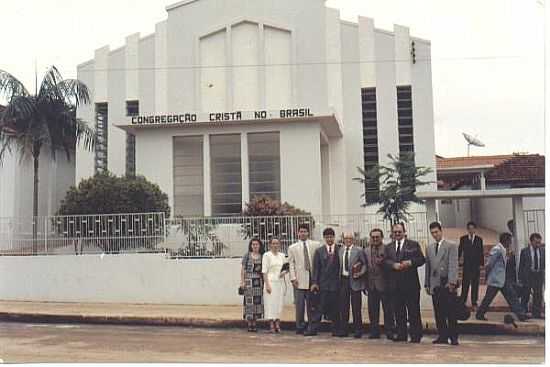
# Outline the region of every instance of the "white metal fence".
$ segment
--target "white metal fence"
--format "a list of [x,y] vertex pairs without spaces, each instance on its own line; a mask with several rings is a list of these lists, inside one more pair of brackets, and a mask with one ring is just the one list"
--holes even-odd
[[[254,237],[261,239],[264,243],[273,237],[279,238],[282,245],[282,251],[286,253],[288,246],[297,240],[298,226],[303,223],[309,225],[312,239],[321,240],[323,230],[328,227],[334,228],[340,241],[343,231],[353,232],[359,245],[365,246],[371,228],[381,228],[388,236],[390,224],[378,215],[370,214],[361,215],[234,217],[180,218],[166,219],[163,213],[147,213],[141,214],[92,215],[44,217],[36,220],[36,236],[33,236],[33,219],[0,218],[0,255],[44,255],[151,252],[164,252],[173,257],[217,258],[240,257],[247,251],[249,240]],[[406,224],[409,237],[417,240],[425,245],[428,237],[425,212],[411,213],[410,221]]]
[[[73,254],[145,252],[157,252],[162,250],[158,245],[163,243],[165,236],[165,220],[164,213],[146,213],[142,214],[87,215],[69,216],[55,216],[30,218],[0,218],[0,255],[50,255]],[[36,233],[33,233],[33,226],[36,226]]]
[[545,211],[541,209],[537,210],[525,210],[524,212],[525,226],[528,236],[533,233],[539,233],[542,237],[544,242],[545,236]]

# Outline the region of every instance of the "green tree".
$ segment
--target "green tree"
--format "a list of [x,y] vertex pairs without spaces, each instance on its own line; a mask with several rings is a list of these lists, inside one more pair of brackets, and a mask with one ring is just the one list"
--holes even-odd
[[[85,149],[92,150],[95,142],[95,131],[84,121],[76,117],[76,110],[79,105],[89,103],[90,99],[88,89],[84,83],[74,79],[63,79],[58,70],[53,65],[47,72],[40,85],[36,85],[35,93],[31,94],[20,81],[8,72],[0,70],[0,94],[7,102],[6,108],[0,117],[0,163],[5,158],[6,154],[15,150],[19,152],[21,159],[32,156],[33,162],[34,185],[33,194],[33,240],[37,239],[36,217],[38,216],[38,207],[39,159],[43,148],[50,149],[53,160],[58,150],[64,151],[69,160],[77,145],[82,142]],[[32,250],[36,251],[36,240]]]
[[98,174],[90,178],[81,181],[77,187],[71,187],[62,201],[57,215],[115,214],[164,212],[167,218],[170,214],[170,208],[168,202],[168,197],[157,184],[152,183],[142,176],[126,176],[120,177],[108,172]]
[[383,214],[384,220],[388,220],[393,224],[408,220],[409,214],[408,209],[412,203],[424,204],[424,201],[416,196],[416,187],[423,186],[433,182],[420,179],[433,171],[430,167],[416,166],[414,153],[403,153],[399,156],[388,154],[388,156],[391,161],[389,165],[377,165],[367,171],[358,167],[361,177],[353,178],[364,186],[370,182],[380,182],[380,187],[379,192],[375,195],[364,193],[361,197],[364,201],[363,206],[380,205],[378,213]]

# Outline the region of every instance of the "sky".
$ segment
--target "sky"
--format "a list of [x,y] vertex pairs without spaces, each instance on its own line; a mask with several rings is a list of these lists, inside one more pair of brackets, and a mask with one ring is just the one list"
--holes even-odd
[[[471,155],[510,154],[514,152],[545,153],[544,104],[544,0],[327,0],[327,6],[340,9],[342,18],[353,21],[360,15],[374,18],[376,28],[391,30],[394,24],[409,26],[412,36],[428,39],[432,41],[432,67],[436,153],[445,157],[466,155],[467,147],[461,133],[465,132],[478,138],[486,144],[485,148],[472,148]],[[154,25],[166,18],[165,6],[177,1],[173,0],[96,0],[92,1],[62,0],[2,0],[0,69],[8,71],[24,82],[28,89],[34,89],[35,65],[39,76],[51,65],[56,65],[66,79],[76,77],[76,65],[93,58],[95,49],[108,45],[113,49],[123,45],[126,36],[138,32],[143,36],[154,32]]]

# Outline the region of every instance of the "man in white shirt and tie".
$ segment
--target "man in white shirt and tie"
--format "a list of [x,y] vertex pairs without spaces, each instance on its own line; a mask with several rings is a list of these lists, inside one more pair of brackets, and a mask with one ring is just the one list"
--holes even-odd
[[484,255],[483,240],[476,232],[477,227],[475,223],[471,221],[467,225],[468,234],[461,237],[460,239],[458,251],[458,257],[463,259],[463,268],[461,298],[462,302],[466,303],[471,284],[471,303],[473,307],[477,307],[479,291],[480,273],[481,268],[484,266]]
[[320,242],[309,240],[309,226],[306,224],[300,224],[298,228],[298,237],[299,241],[288,247],[288,254],[290,279],[294,289],[294,296],[296,324],[296,334],[303,334],[306,329],[304,318],[304,314],[307,308],[307,314],[308,322],[311,323],[313,319],[313,313],[311,307],[311,296],[310,292],[311,282],[311,277],[313,273],[313,257],[315,252],[320,245]]

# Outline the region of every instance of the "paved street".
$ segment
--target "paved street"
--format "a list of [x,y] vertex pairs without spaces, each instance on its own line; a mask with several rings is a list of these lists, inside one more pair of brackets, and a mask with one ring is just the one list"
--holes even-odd
[[[520,336],[462,336],[460,347],[434,346],[430,343],[434,336],[429,335],[424,338],[421,345],[398,344],[385,340],[356,340],[352,338],[336,339],[324,334],[318,337],[305,338],[288,331],[278,335],[272,335],[265,332],[251,334],[239,329],[199,329],[174,327],[87,325],[7,323],[0,323],[0,358],[6,363],[45,362],[222,362],[231,363],[239,362],[310,363],[400,363],[544,363],[544,338]],[[404,359],[404,356],[415,356],[414,359]]]

